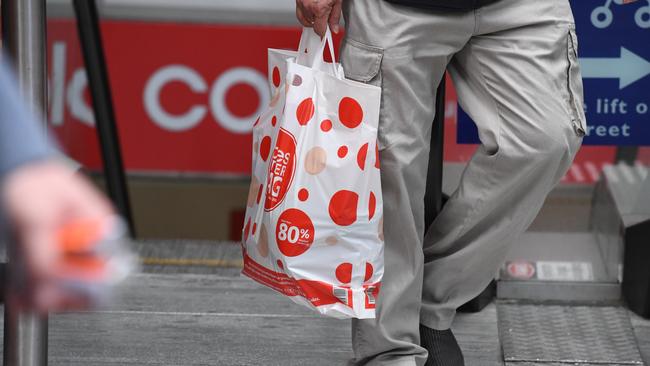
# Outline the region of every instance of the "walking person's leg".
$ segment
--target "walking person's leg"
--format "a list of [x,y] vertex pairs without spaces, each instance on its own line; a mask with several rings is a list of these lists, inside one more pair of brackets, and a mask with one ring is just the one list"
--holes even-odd
[[424,242],[425,263],[421,321],[428,328],[444,330],[450,328],[457,307],[479,294],[494,277],[513,241],[529,226],[541,207],[546,196],[568,169],[581,143],[585,123],[582,102],[582,86],[577,59],[577,47],[571,11],[567,0],[503,0],[476,11],[477,25],[474,36],[450,63],[449,69],[458,92],[460,103],[477,124],[482,144],[467,166],[459,186],[429,230]]
[[377,306],[377,319],[352,320],[353,346],[357,365],[423,365],[427,356],[426,352],[419,344],[419,325],[423,262],[422,243],[424,232],[424,199],[431,129],[434,113],[435,92],[451,56],[463,47],[474,27],[473,15],[424,12],[378,0],[354,0],[343,3],[346,22],[346,36],[341,51],[341,58],[347,78],[382,86],[382,95],[379,131],[382,186],[384,204],[385,270]]

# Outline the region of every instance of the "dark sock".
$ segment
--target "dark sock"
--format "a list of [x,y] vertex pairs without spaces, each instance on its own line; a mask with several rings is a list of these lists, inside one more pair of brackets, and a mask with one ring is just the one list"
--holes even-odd
[[425,366],[464,366],[464,359],[460,348],[451,330],[449,329],[441,331],[430,328],[420,324],[420,332],[421,344],[428,352],[428,358]]

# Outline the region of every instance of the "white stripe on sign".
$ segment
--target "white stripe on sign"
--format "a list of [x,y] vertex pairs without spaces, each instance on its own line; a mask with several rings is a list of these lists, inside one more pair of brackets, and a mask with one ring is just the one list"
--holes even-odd
[[584,166],[591,178],[594,182],[599,180],[601,172],[598,168],[593,162],[589,161],[584,163]]
[[445,119],[452,118],[456,118],[456,115],[458,107],[456,102],[450,101],[446,104],[445,115]]
[[577,165],[572,165],[570,169],[571,173],[577,182],[583,182],[585,181],[585,177],[581,170],[581,168]]
[[639,161],[637,161],[635,165],[634,163],[634,167],[636,168],[637,173],[639,173],[639,178],[640,176],[642,181],[643,180],[648,176],[648,170],[650,170],[650,167],[648,167],[644,165]]
[[622,164],[617,165],[618,169],[628,183],[633,184],[637,182],[638,178],[635,173],[630,166],[624,163],[620,163]]
[[613,183],[617,183],[621,180],[615,168],[612,164],[606,163],[603,167],[603,171],[607,171],[608,175],[608,179]]

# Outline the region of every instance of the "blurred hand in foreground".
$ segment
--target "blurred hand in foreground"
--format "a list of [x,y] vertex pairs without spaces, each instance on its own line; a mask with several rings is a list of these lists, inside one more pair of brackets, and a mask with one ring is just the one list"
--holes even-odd
[[2,187],[2,198],[8,218],[14,228],[19,243],[17,255],[21,258],[25,269],[26,282],[21,290],[26,292],[23,306],[29,307],[41,312],[84,309],[90,301],[79,293],[63,290],[57,280],[57,272],[62,256],[59,242],[59,231],[68,223],[77,220],[91,220],[104,221],[114,215],[111,205],[89,182],[62,163],[55,160],[43,160],[23,165],[8,175]]
[[342,7],[342,0],[296,0],[296,14],[299,21],[303,26],[309,27],[313,27],[316,33],[322,37],[325,35],[328,24],[333,33],[338,33]]

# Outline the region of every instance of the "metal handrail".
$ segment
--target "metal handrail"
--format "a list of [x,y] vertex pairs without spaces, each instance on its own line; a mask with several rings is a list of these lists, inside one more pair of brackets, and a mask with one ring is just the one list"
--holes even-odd
[[[36,115],[45,116],[47,103],[46,64],[46,13],[45,0],[3,0],[1,8],[3,41],[14,62],[21,91],[28,105]],[[7,250],[9,259],[5,300],[4,347],[4,366],[47,366],[48,316],[35,313],[19,311],[15,300],[16,291],[21,289],[16,286],[19,270],[15,255],[15,241],[10,241]]]
[[[89,82],[109,193],[120,213],[127,221],[133,236],[134,230],[119,142],[115,123],[110,90],[100,35],[95,0],[90,0],[75,1],[80,37],[89,76]],[[46,116],[47,95],[46,70],[46,7],[45,0],[3,0],[1,12],[3,41],[15,65],[21,90],[28,104],[36,115]],[[15,241],[10,241],[7,250],[9,259],[5,290],[5,312],[3,365],[8,366],[46,366],[48,349],[48,320],[47,315],[30,312],[20,311],[17,306],[16,296],[22,289],[21,275],[22,271],[15,256],[16,250]]]

